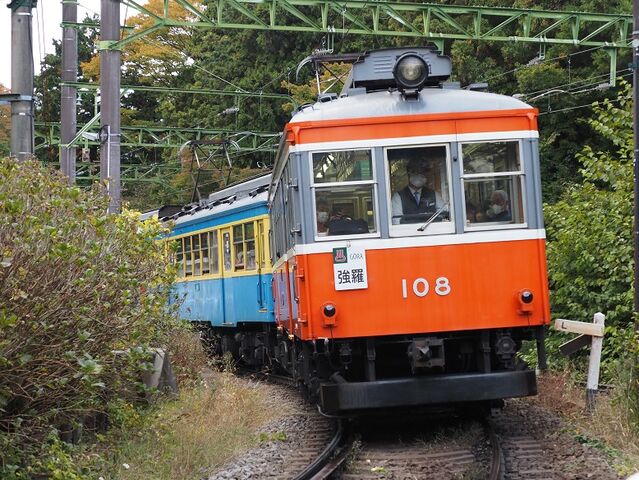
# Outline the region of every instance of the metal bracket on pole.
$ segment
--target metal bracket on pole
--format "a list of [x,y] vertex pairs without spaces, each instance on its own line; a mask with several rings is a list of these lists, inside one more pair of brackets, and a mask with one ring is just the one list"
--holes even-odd
[[36,8],[37,4],[37,0],[12,0],[11,2],[7,7],[14,11],[21,7],[24,7],[32,9],[32,8]]
[[28,95],[24,95],[9,93],[0,94],[0,105],[10,104],[13,102],[25,101],[29,102],[33,101],[33,97]]
[[617,66],[618,48],[613,47],[611,48],[606,48],[604,49],[610,57],[610,69],[609,84],[612,86],[616,86]]
[[122,51],[124,46],[118,45],[121,42],[114,40],[107,40],[103,41],[99,41],[98,44],[98,50],[101,51],[114,51],[112,50]]

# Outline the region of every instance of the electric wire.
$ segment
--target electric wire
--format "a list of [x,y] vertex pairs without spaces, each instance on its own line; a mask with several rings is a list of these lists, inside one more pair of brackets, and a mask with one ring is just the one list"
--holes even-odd
[[[585,104],[577,106],[564,108],[540,113],[539,116],[543,116],[569,111],[585,108],[591,107],[592,108],[598,106],[599,102],[595,102],[593,103]],[[618,103],[621,100],[617,99],[608,99],[608,102],[612,104]]]
[[[595,91],[603,91],[602,85],[609,86],[606,84],[601,84],[598,82],[594,82],[589,84],[581,85],[577,89],[571,90],[559,91],[551,93],[553,90],[557,90],[557,88],[551,88],[545,91],[549,93],[548,95],[542,94],[536,95],[537,98],[526,100],[532,103],[536,101],[536,100],[547,99],[551,97],[560,95],[567,94],[574,96]],[[622,75],[618,76],[618,78],[623,79],[629,77],[633,75],[633,73],[629,71],[629,72]],[[527,94],[520,97],[525,99],[527,96],[531,96],[533,94]],[[593,88],[586,88],[591,86]]]
[[197,65],[196,60],[183,54],[183,53],[171,46],[164,43],[161,43],[151,39],[145,38],[144,42],[150,43],[160,48],[166,49],[170,49],[172,53],[176,53],[182,56],[186,60],[190,59],[193,63],[192,66],[203,71],[208,74],[228,85],[231,86],[241,93],[249,93],[248,91],[237,85],[212,72],[201,66]]
[[[570,82],[549,87],[535,91],[524,93],[526,94],[521,94],[523,97],[534,96],[545,92],[554,89],[561,89],[573,85],[577,85],[584,84],[585,82],[599,78],[604,78],[609,77],[609,73],[606,73],[598,75],[592,76],[581,80]],[[618,77],[625,76],[623,75],[618,75],[632,70],[628,68],[617,71]]]
[[557,57],[539,59],[539,62],[532,64],[522,65],[513,69],[492,76],[487,78],[484,78],[479,81],[487,82],[495,78],[498,78],[510,74],[514,73],[520,70],[530,68],[536,65],[553,61],[563,59],[568,59],[578,55],[584,54],[593,51],[606,47],[602,45],[577,52],[572,53],[563,55],[555,56]]
[[79,6],[99,17],[100,17],[100,14],[94,10],[87,6],[81,2],[77,1],[78,6]]
[[41,20],[43,17],[41,10],[44,8],[40,3],[40,5],[36,4],[35,12],[36,18],[36,26],[38,41],[38,55],[40,63],[41,67],[43,62],[44,42],[43,37],[44,30],[41,26]]

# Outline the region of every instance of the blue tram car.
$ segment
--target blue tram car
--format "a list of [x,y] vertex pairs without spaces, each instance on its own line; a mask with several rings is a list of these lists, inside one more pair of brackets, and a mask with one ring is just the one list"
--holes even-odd
[[268,188],[271,176],[267,174],[229,187],[210,195],[206,201],[171,210],[169,206],[159,210],[158,215],[163,222],[173,221],[173,227],[167,241],[174,242],[174,261],[179,271],[172,298],[179,303],[179,314],[183,318],[199,324],[214,342],[217,353],[229,352],[249,365],[261,364],[265,361],[264,340],[274,328],[273,301],[271,291],[272,270],[269,252]]

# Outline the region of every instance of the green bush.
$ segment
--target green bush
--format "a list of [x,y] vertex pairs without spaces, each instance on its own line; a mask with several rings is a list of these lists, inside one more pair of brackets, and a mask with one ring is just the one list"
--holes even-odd
[[[107,198],[97,190],[86,192],[67,186],[56,172],[42,168],[34,162],[20,163],[5,158],[0,164],[0,477],[25,477],[33,473],[44,473],[55,476],[55,469],[70,468],[53,429],[71,428],[85,416],[108,411],[110,403],[133,398],[138,394],[140,373],[149,366],[149,347],[166,345],[172,332],[182,328],[167,305],[168,289],[174,277],[163,243],[155,241],[164,229],[156,220],[140,221],[138,213],[126,212],[121,215],[107,215]],[[42,454],[49,460],[34,460]]]
[[[633,301],[633,139],[632,92],[628,84],[623,84],[617,100],[603,102],[594,106],[595,118],[590,125],[611,145],[607,151],[595,151],[587,144],[579,156],[582,167],[583,184],[568,186],[559,203],[545,206],[546,227],[548,236],[547,250],[553,317],[592,322],[592,315],[599,310],[606,315],[606,336],[604,342],[602,373],[602,382],[616,382],[619,363],[636,362],[636,338],[634,334]],[[558,366],[564,362],[557,351],[559,345],[572,336],[551,331],[547,344],[551,362]],[[586,352],[576,360],[585,360]],[[578,370],[586,371],[582,364]]]

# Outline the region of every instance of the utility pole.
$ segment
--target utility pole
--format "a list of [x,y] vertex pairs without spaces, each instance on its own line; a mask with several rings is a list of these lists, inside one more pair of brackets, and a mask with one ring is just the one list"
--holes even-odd
[[120,39],[120,0],[101,0],[101,9],[100,32],[101,40],[99,45],[100,53],[101,121],[100,136],[101,140],[100,161],[100,174],[101,180],[106,187],[110,199],[109,206],[109,213],[119,213],[121,208],[120,150],[120,81],[121,51],[109,49],[112,44]]
[[634,251],[634,302],[635,330],[639,332],[639,123],[639,20],[639,0],[633,0],[633,30],[632,37],[633,59],[632,64],[633,74],[634,126],[634,158],[633,162],[634,180],[634,218],[633,229]]
[[[60,150],[60,168],[63,174],[68,177],[68,184],[72,186],[75,182],[76,170],[76,148],[72,146],[66,147],[75,137],[77,128],[77,117],[76,100],[77,96],[76,87],[64,85],[61,89],[61,125],[60,138],[62,146]],[[73,27],[63,27],[62,38],[62,82],[77,82],[78,46],[77,30]],[[77,23],[77,0],[62,0],[62,14],[63,22]]]
[[12,12],[12,41],[11,50],[12,54],[11,67],[12,71],[11,80],[11,91],[15,98],[11,100],[11,155],[22,161],[29,159],[33,156],[34,148],[34,118],[33,105],[34,73],[32,43],[32,8],[36,6],[38,0],[13,0],[8,6]]

